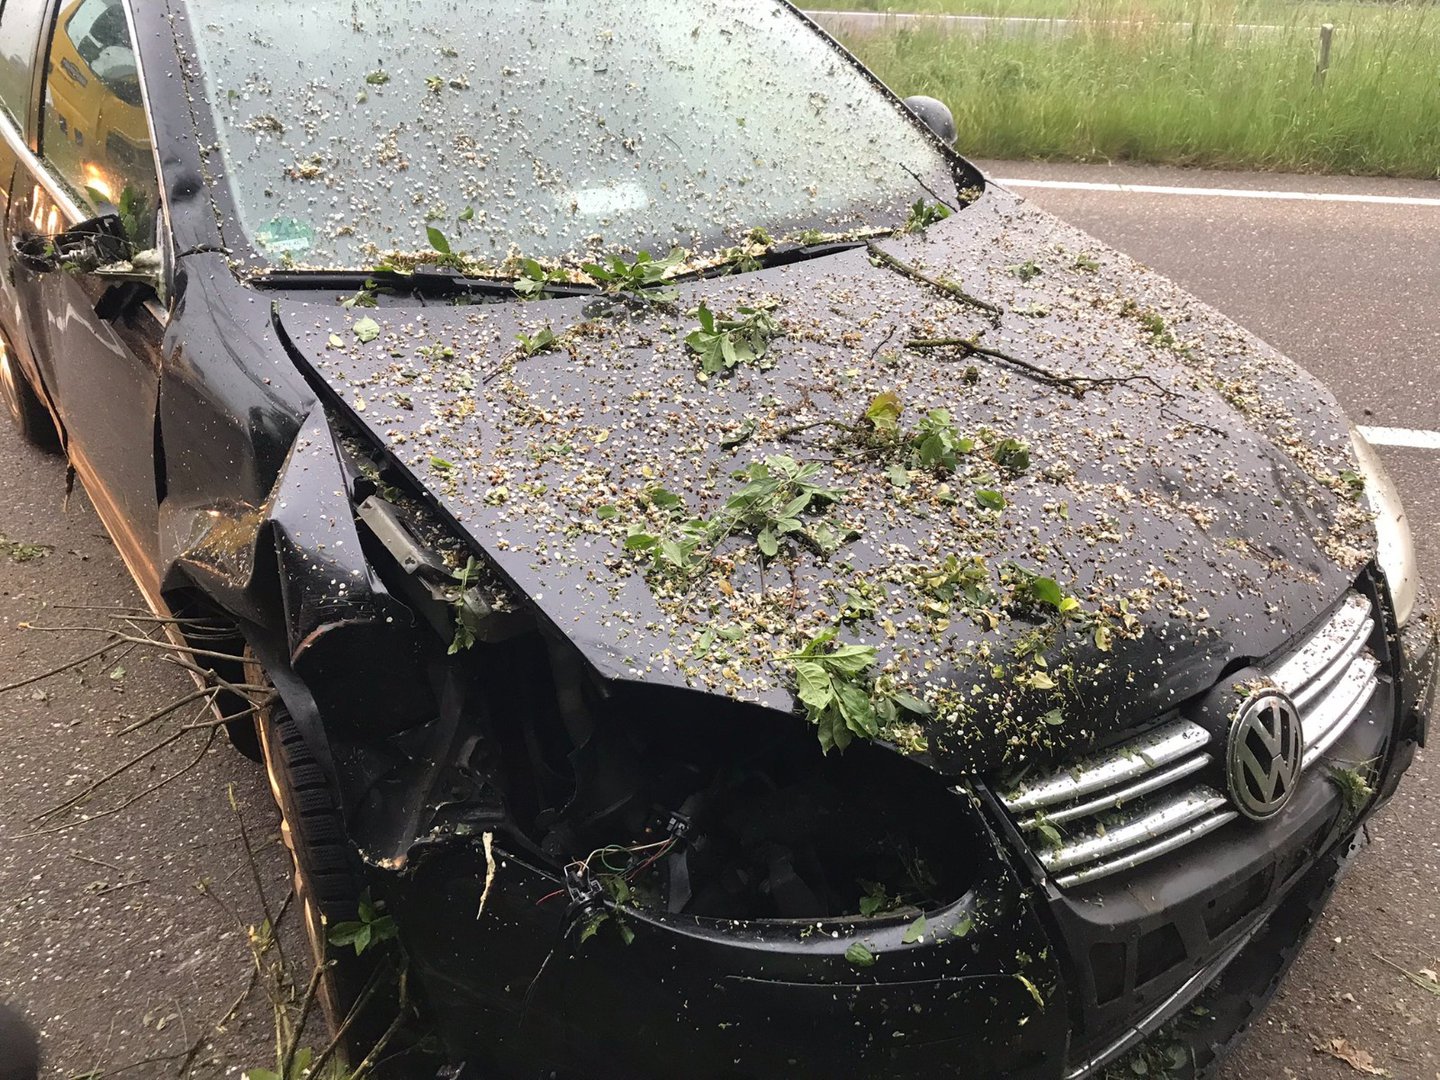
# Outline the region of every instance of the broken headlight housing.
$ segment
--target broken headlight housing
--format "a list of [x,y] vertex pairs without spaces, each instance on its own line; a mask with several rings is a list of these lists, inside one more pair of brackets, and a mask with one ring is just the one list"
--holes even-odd
[[1351,426],[1351,439],[1361,470],[1365,494],[1374,515],[1377,535],[1377,560],[1387,580],[1398,625],[1404,627],[1414,609],[1419,587],[1419,575],[1413,541],[1406,514],[1398,490],[1389,476],[1376,452],[1360,432]]
[[625,684],[608,687],[588,704],[585,721],[572,717],[553,738],[531,728],[542,741],[568,745],[564,757],[574,781],[564,798],[534,816],[531,834],[557,865],[579,860],[624,890],[626,902],[670,914],[737,921],[810,920],[941,909],[970,891],[989,851],[967,804],[939,775],[878,745],[854,744],[842,755],[823,755],[804,721],[724,698],[653,685]]

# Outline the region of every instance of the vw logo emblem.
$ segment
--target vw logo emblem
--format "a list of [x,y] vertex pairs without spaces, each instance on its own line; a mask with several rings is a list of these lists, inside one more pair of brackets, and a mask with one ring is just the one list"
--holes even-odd
[[1300,717],[1294,703],[1279,690],[1265,689],[1253,694],[1243,702],[1232,723],[1228,737],[1227,768],[1229,796],[1243,815],[1257,821],[1273,817],[1288,803],[1300,778],[1304,752],[1304,733]]

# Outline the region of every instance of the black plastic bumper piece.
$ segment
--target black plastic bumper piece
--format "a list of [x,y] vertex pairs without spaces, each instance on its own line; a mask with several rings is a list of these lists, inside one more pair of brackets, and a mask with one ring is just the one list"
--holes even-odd
[[[525,1077],[733,1080],[779,1077],[915,1078],[1000,1076],[1052,1080],[1063,1072],[1069,1019],[1052,951],[1036,916],[1019,889],[972,893],[943,911],[930,913],[923,939],[906,943],[913,917],[868,920],[861,929],[810,923],[722,923],[633,911],[614,912],[586,940],[564,923],[565,897],[544,899],[558,887],[553,877],[511,856],[503,857],[482,917],[475,918],[485,870],[473,853],[453,847],[420,860],[393,908],[438,1031],[450,1055],[481,1067],[485,1077]],[[845,952],[859,939],[876,960],[859,966]]]

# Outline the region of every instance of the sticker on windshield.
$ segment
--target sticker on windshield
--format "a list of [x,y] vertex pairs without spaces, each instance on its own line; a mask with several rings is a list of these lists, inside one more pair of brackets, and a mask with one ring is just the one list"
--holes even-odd
[[277,218],[259,228],[255,235],[255,241],[266,253],[295,255],[305,253],[312,248],[314,241],[314,230],[307,224],[298,220],[289,218]]
[[607,216],[623,212],[644,209],[649,203],[649,196],[643,187],[633,182],[622,182],[611,186],[574,190],[571,194],[573,207],[580,215],[588,217]]

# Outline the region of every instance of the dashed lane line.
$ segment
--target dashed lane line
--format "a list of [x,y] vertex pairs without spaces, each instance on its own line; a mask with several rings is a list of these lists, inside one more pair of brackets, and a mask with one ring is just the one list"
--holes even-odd
[[1440,197],[1405,196],[1393,195],[1199,187],[1013,178],[998,178],[996,182],[1006,187],[1203,197],[1299,201],[1440,208]]
[[1440,450],[1440,431],[1419,429],[1370,426],[1361,426],[1357,429],[1371,445],[1430,450]]

